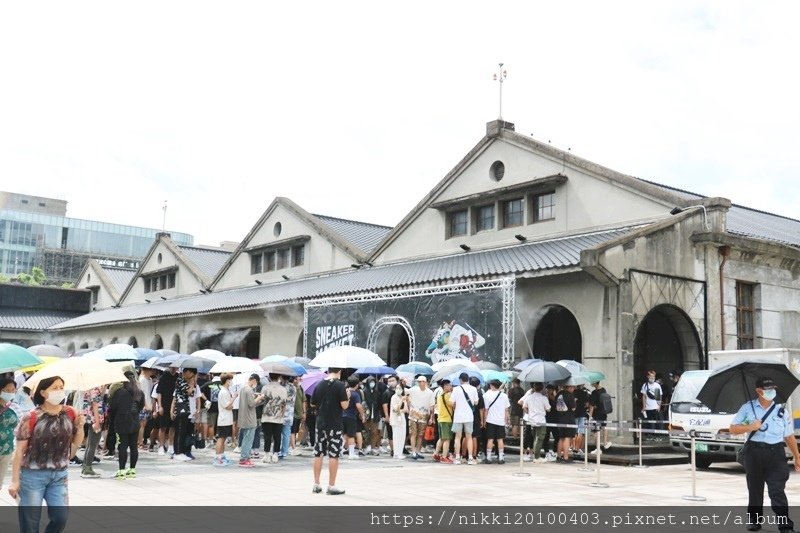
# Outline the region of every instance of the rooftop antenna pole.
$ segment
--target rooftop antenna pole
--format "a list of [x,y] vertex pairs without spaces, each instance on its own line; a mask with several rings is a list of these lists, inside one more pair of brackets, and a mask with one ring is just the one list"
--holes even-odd
[[162,227],[162,232],[165,232],[166,221],[167,205],[167,200],[165,200],[162,208],[163,212]]
[[500,62],[498,71],[494,74],[493,79],[499,82],[499,111],[498,120],[502,120],[502,90],[504,81],[507,76],[507,71],[503,67],[504,63]]

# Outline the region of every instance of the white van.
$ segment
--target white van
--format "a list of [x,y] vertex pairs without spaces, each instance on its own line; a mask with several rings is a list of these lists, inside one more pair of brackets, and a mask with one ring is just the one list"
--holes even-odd
[[689,454],[691,450],[690,430],[695,432],[696,448],[696,464],[698,468],[708,468],[712,462],[722,462],[735,461],[736,452],[744,441],[745,436],[741,435],[735,436],[731,435],[728,430],[735,413],[715,413],[709,408],[697,400],[697,394],[704,384],[712,370],[695,370],[684,372],[674,389],[669,407],[670,444],[674,450]]

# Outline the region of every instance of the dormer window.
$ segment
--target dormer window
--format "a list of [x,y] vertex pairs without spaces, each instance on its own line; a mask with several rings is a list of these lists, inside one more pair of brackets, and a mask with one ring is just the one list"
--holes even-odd
[[534,195],[532,198],[532,207],[533,221],[536,222],[553,219],[555,218],[555,192],[551,191],[543,194]]
[[305,244],[311,237],[305,234],[300,236],[274,242],[270,244],[250,248],[246,251],[250,255],[251,269],[251,275],[285,269],[303,265],[305,257]]
[[523,225],[524,219],[524,198],[516,198],[502,202],[503,222],[503,228],[515,227]]
[[448,237],[454,237],[467,235],[468,229],[468,210],[464,209],[448,213]]
[[476,216],[475,224],[476,232],[490,231],[495,229],[495,207],[494,204],[491,205],[480,206],[475,209],[475,218]]
[[142,276],[144,285],[144,292],[147,293],[160,291],[174,288],[176,284],[176,276],[177,268],[173,266],[172,268],[148,274]]

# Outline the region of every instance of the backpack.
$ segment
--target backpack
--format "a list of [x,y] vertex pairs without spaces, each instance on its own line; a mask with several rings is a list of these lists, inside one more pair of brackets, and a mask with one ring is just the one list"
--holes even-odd
[[604,414],[611,414],[613,411],[613,405],[611,395],[603,389],[603,392],[598,395],[598,404],[600,408]]
[[[29,431],[32,436],[38,419],[37,410],[35,409],[30,412],[29,423]],[[68,416],[73,423],[75,422],[77,416],[75,411],[72,406],[65,405],[64,408]]]

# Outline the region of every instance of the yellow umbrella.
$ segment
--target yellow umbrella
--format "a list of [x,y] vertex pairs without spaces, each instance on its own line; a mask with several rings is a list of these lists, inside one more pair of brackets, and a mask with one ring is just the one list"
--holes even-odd
[[60,360],[62,358],[50,356],[38,356],[43,362],[40,364],[18,369],[18,371],[23,372],[35,372],[42,369],[51,364],[55,362]]

